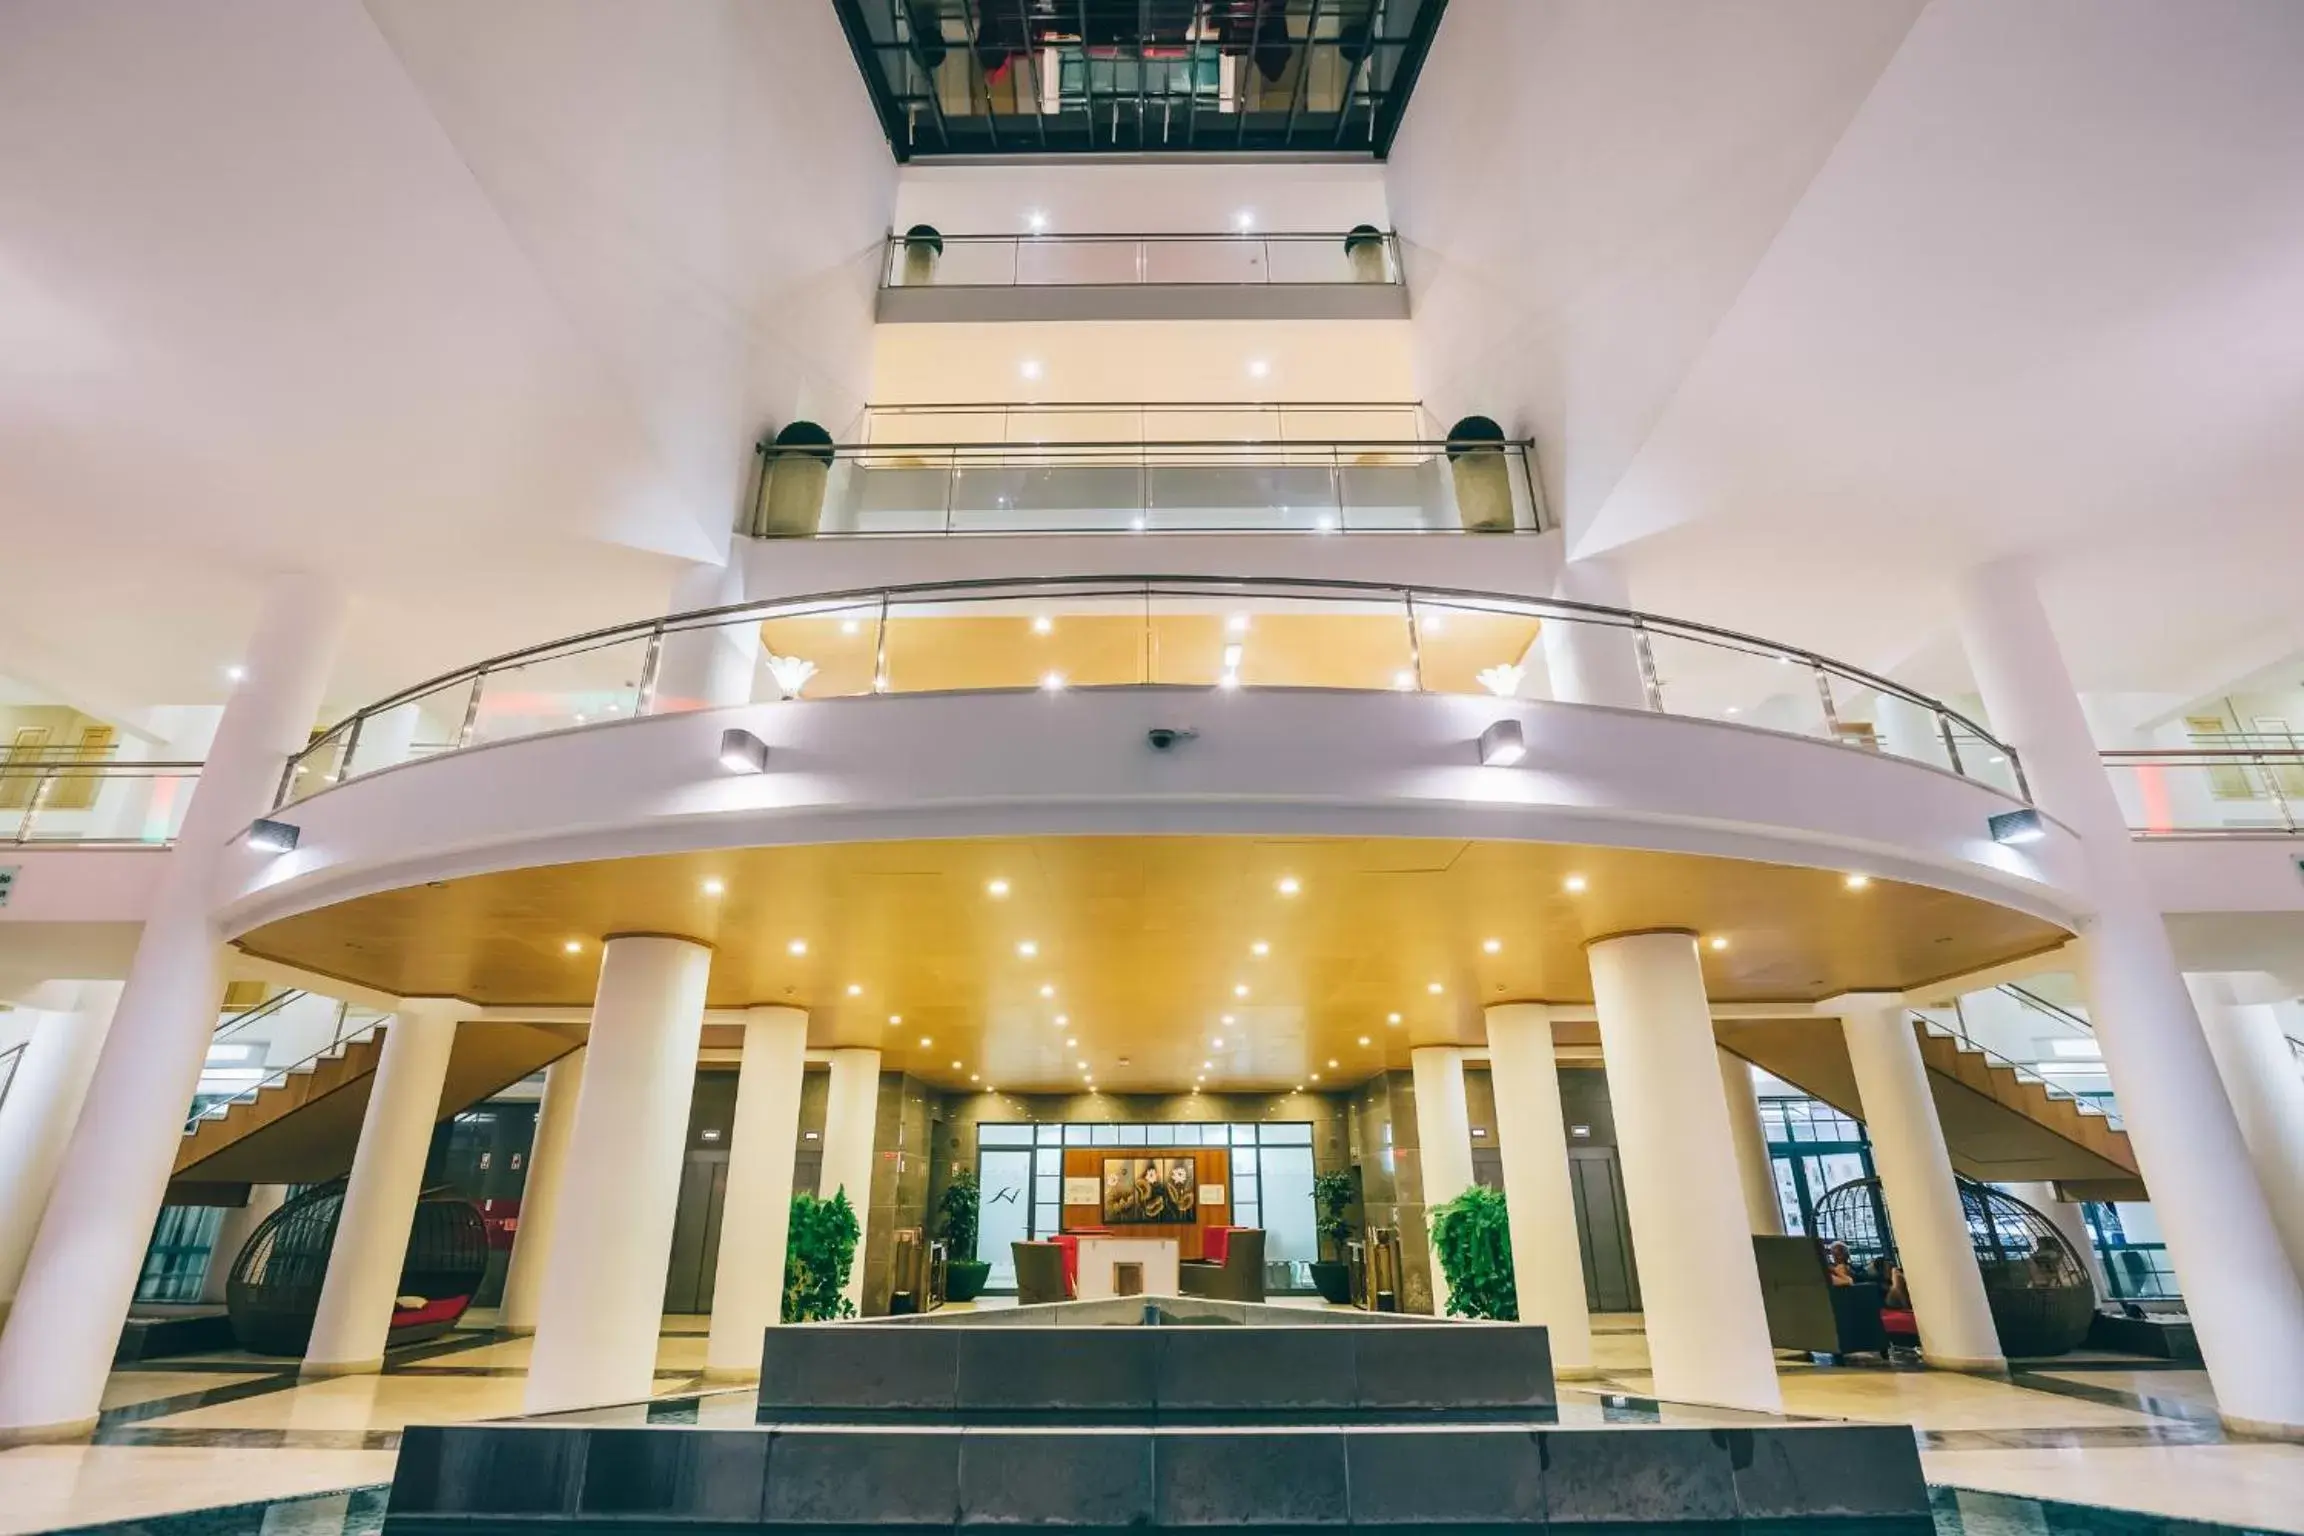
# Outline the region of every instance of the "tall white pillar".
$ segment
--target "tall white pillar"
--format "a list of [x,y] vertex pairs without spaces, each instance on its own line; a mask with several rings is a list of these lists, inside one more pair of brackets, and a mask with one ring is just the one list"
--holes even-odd
[[[668,631],[661,646],[654,696],[656,712],[664,713],[748,703],[752,700],[755,669],[761,648],[757,623],[718,623]],[[740,604],[744,601],[742,565],[702,563],[688,567],[674,582],[668,609],[674,615]]]
[[2208,1368],[2222,1417],[2236,1428],[2294,1435],[2304,1423],[2304,1289],[2289,1261],[2158,912],[2138,870],[2120,809],[2028,570],[2006,562],[1970,572],[1958,590],[1959,628],[1994,730],[2014,747],[2041,809],[2073,828],[2082,840],[2096,916],[2084,927],[2080,970],[2090,1001],[2090,1016]]
[[878,1105],[881,1052],[867,1048],[844,1048],[831,1051],[823,1154],[821,1162],[819,1193],[825,1199],[844,1189],[860,1227],[856,1253],[843,1293],[860,1314],[862,1307],[874,1164],[874,1138]]
[[210,1256],[199,1299],[202,1303],[221,1304],[227,1301],[230,1274],[237,1257],[260,1225],[285,1202],[288,1186],[281,1184],[256,1184],[249,1187],[247,1198],[242,1206],[225,1209]]
[[2293,1270],[2304,1277],[2304,1084],[2276,1008],[2276,996],[2284,990],[2270,976],[2187,977],[2214,1059]]
[[1473,1185],[1468,1107],[1464,1082],[1462,1049],[1452,1045],[1414,1046],[1411,1059],[1418,1137],[1417,1153],[1427,1233],[1433,1309],[1435,1316],[1448,1316],[1450,1290],[1436,1244],[1429,1241],[1432,1213]]
[[1587,949],[1628,1212],[1639,1272],[1655,1392],[1657,1397],[1777,1413],[1781,1400],[1695,938],[1690,932],[1638,932],[1592,941]]
[[513,1335],[532,1334],[536,1329],[541,1295],[583,1079],[586,1051],[581,1046],[547,1066],[545,1085],[532,1144],[500,1311],[500,1328]]
[[807,1013],[791,1007],[754,1007],[746,1014],[705,1368],[707,1378],[745,1381],[758,1375],[766,1329],[780,1321],[806,1047]]
[[165,859],[115,1016],[4,1333],[0,1333],[0,1442],[76,1437],[92,1427],[178,1148],[222,997],[221,935],[210,903],[228,845],[270,810],[288,758],[306,744],[321,701],[346,609],[340,589],[302,574],[272,584],[174,848]]
[[605,941],[573,1131],[552,1229],[524,1405],[532,1413],[644,1398],[651,1391],[711,960],[709,947],[687,939],[649,935],[613,937]]
[[119,982],[62,983],[40,1001],[58,1005],[40,1012],[0,1107],[0,1324],[4,1324],[25,1271],[40,1224],[101,1053],[121,990]]
[[1555,1375],[1572,1379],[1594,1374],[1592,1343],[1550,1011],[1543,1003],[1489,1005],[1485,1013],[1498,1141],[1506,1194],[1519,1321],[1546,1327]]
[[1864,1121],[1927,1362],[1945,1369],[1997,1373],[2005,1365],[1922,1057],[1901,997],[1851,993],[1818,1006],[1841,1021]]
[[1716,1049],[1734,1145],[1736,1166],[1750,1229],[1754,1235],[1784,1236],[1782,1212],[1750,1063],[1723,1048]]
[[389,1023],[370,1092],[301,1374],[308,1379],[379,1371],[455,1040],[459,1005],[443,998],[404,1001]]
[[[1645,710],[1649,705],[1633,632],[1622,625],[1565,617],[1544,620],[1538,629],[1553,697],[1556,701]],[[1621,609],[1629,605],[1628,585],[1619,566],[1606,558],[1565,561],[1555,578],[1554,595],[1565,600]]]

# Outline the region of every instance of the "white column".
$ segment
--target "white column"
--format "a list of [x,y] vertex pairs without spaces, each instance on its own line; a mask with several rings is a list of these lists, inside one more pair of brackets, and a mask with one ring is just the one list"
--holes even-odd
[[1588,1300],[1584,1282],[1550,1012],[1542,1003],[1490,1005],[1485,1011],[1500,1158],[1505,1185],[1519,1321],[1546,1327],[1555,1375],[1570,1379],[1594,1374]]
[[1998,1187],[2046,1216],[2067,1241],[2086,1269],[2100,1301],[2112,1296],[2109,1280],[2079,1204],[2062,1198],[2054,1182],[2040,1181],[2002,1184]]
[[[1557,702],[1601,705],[1644,710],[1649,706],[1633,633],[1622,625],[1562,618],[1544,620],[1538,629],[1553,697]],[[1628,587],[1620,568],[1608,559],[1594,558],[1564,562],[1555,579],[1555,597],[1617,609],[1629,606]]]
[[1418,1134],[1417,1154],[1427,1232],[1433,1311],[1436,1316],[1447,1316],[1450,1293],[1436,1244],[1429,1242],[1432,1212],[1473,1185],[1470,1147],[1469,1116],[1464,1083],[1462,1049],[1453,1046],[1430,1045],[1413,1047],[1411,1061]]
[[757,1377],[766,1329],[780,1322],[808,1021],[804,1010],[787,1007],[754,1007],[746,1014],[705,1368],[708,1379],[744,1380]]
[[1777,1413],[1781,1400],[1694,934],[1678,931],[1633,933],[1591,942],[1587,951],[1637,1266],[1657,1397]]
[[2075,829],[2083,841],[2096,916],[2085,928],[2080,967],[2096,1034],[2200,1344],[2222,1416],[2235,1428],[2294,1434],[2304,1423],[2304,1290],[2290,1264],[2156,907],[2142,881],[2120,812],[2031,577],[2016,564],[1974,570],[1961,584],[1958,607],[1961,635],[1995,732],[2015,748],[2041,808]]
[[0,1344],[0,1441],[74,1437],[91,1428],[181,1139],[182,1127],[216,1023],[223,987],[219,930],[210,904],[227,847],[270,808],[288,757],[306,745],[345,617],[342,592],[315,577],[295,575],[273,583],[243,660],[244,674],[227,706],[174,849],[167,854],[106,1044],[50,1198],[50,1206]]
[[307,1378],[367,1373],[380,1370],[431,1141],[454,1046],[459,1005],[449,1000],[404,1001],[388,1025],[370,1092],[301,1374]]
[[581,1047],[549,1064],[532,1144],[500,1311],[500,1328],[513,1335],[532,1334],[536,1328],[543,1285],[583,1079],[586,1051]]
[[1735,1148],[1737,1171],[1751,1232],[1757,1235],[1784,1236],[1782,1213],[1750,1063],[1723,1048],[1716,1049]]
[[[663,713],[747,703],[752,700],[755,668],[761,649],[759,624],[748,622],[675,630],[665,635],[659,657],[654,697],[656,712]],[[739,604],[744,601],[742,565],[699,564],[688,567],[674,582],[668,610],[674,615]]]
[[242,1206],[226,1209],[212,1250],[199,1299],[202,1303],[221,1304],[227,1300],[230,1273],[238,1255],[261,1224],[285,1202],[288,1186],[281,1184],[256,1184],[249,1187],[247,1198]]
[[2275,998],[2282,989],[2269,976],[2187,977],[2215,1061],[2294,1272],[2304,1277],[2304,1082],[2279,1018]]
[[836,1191],[845,1190],[860,1227],[856,1253],[843,1294],[861,1314],[874,1166],[874,1136],[878,1105],[881,1052],[867,1048],[845,1048],[831,1051],[823,1154],[821,1162],[819,1194],[828,1200]]
[[60,1005],[39,1013],[0,1108],[0,1322],[4,1324],[23,1276],[41,1220],[98,1061],[121,989],[116,982],[61,983],[39,1001]]
[[651,935],[610,938],[604,945],[580,1095],[555,1217],[525,1397],[529,1413],[645,1398],[651,1391],[711,958],[710,948],[688,939]]
[[1865,1124],[1928,1365],[1961,1371],[1998,1372],[2005,1367],[1922,1056],[1900,997],[1851,993],[1819,1005],[1820,1011],[1840,1018]]

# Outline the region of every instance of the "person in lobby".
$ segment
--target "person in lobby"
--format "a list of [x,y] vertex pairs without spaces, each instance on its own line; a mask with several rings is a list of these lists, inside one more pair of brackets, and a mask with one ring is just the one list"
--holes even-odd
[[1838,1287],[1853,1286],[1857,1281],[1847,1245],[1843,1242],[1833,1241],[1826,1251],[1826,1274],[1830,1284]]

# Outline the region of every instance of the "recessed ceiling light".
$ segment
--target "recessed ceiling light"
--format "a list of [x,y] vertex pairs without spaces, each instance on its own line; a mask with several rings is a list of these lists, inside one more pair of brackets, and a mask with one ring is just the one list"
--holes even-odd
[[1309,1075],[1309,1080],[1313,1082],[1317,1082],[1321,1080],[1321,1073],[1314,1072]]
[[1723,951],[1729,947],[1729,940],[1723,936],[1710,938],[1709,947],[1715,951]]
[[235,664],[224,667],[224,674],[228,681],[238,683],[245,680],[248,674],[244,666]]
[[1338,1060],[1331,1058],[1327,1064],[1330,1069],[1336,1069],[1340,1064]]
[[1250,620],[1248,615],[1243,613],[1235,613],[1228,618],[1226,627],[1229,634],[1238,635],[1246,633],[1250,626]]
[[1051,633],[1053,628],[1053,621],[1045,615],[1033,618],[1031,625],[1032,631],[1038,635],[1047,635]]
[[1402,1014],[1398,1012],[1392,1012],[1387,1015],[1387,1023],[1391,1025],[1397,1025],[1401,1023],[1403,1018]]
[[864,990],[861,984],[851,983],[846,986],[846,994],[851,997],[860,997]]
[[1358,1038],[1358,1044],[1363,1047],[1369,1047],[1372,1042],[1370,1037],[1366,1036],[1362,1036]]
[[1048,223],[1048,217],[1045,211],[1035,208],[1026,213],[1026,222],[1029,229],[1036,233],[1044,231]]
[[1212,1069],[1213,1065],[1212,1060],[1203,1060],[1202,1067],[1203,1071]]
[[1021,361],[1019,370],[1022,377],[1029,380],[1035,380],[1041,378],[1043,370],[1041,362],[1036,359],[1027,358]]
[[1044,999],[1052,999],[1057,991],[1053,984],[1043,983],[1039,989],[1039,995]]
[[1065,1043],[1067,1048],[1076,1048],[1078,1043],[1076,1037],[1068,1037]]
[[566,953],[573,954],[580,953],[583,947],[581,942],[576,940],[567,940],[563,946]]
[[1236,1016],[1230,1013],[1220,1014],[1220,1023],[1229,1026],[1235,1022]]
[[804,956],[808,950],[807,941],[797,938],[790,941],[787,946],[789,954],[795,956]]
[[1862,890],[1869,886],[1871,879],[1868,875],[1858,873],[1846,875],[1844,883],[1847,889],[1854,890]]
[[1036,941],[1027,939],[1023,941],[1019,941],[1016,946],[1016,953],[1022,958],[1032,958],[1037,956],[1038,950]]
[[903,1016],[900,1014],[892,1014],[888,1016],[888,1022],[890,1026],[900,1026],[903,1022]]
[[1267,377],[1270,371],[1270,365],[1265,359],[1258,358],[1249,360],[1247,367],[1248,376],[1260,379]]
[[973,1083],[979,1081],[979,1074],[971,1073],[968,1080]]
[[1236,998],[1246,998],[1249,994],[1250,990],[1248,986],[1244,984],[1236,984],[1233,990]]
[[1054,1018],[1053,1023],[1059,1027],[1067,1026],[1069,1022],[1068,1014],[1058,1013]]
[[1267,941],[1258,940],[1252,943],[1250,947],[1252,955],[1261,958],[1269,954],[1270,947]]
[[962,1065],[960,1061],[955,1060],[951,1064],[951,1069],[957,1071],[961,1069]]
[[726,888],[723,880],[716,878],[708,878],[702,882],[701,887],[702,894],[709,897],[715,897],[724,894]]
[[1222,1037],[1212,1037],[1210,1046],[1214,1049],[1222,1049],[1224,1044]]
[[1085,1072],[1088,1066],[1084,1060],[1076,1061],[1076,1068]]
[[1493,955],[1499,953],[1502,947],[1500,939],[1490,938],[1483,941],[1482,947],[1485,953]]
[[1292,875],[1285,875],[1278,880],[1276,887],[1277,892],[1284,897],[1292,897],[1300,893],[1301,885],[1297,878]]
[[1043,675],[1041,682],[1041,687],[1044,691],[1053,692],[1063,691],[1066,685],[1065,677],[1059,672],[1051,671]]
[[933,1039],[929,1036],[921,1036],[919,1043],[923,1048],[933,1045]]
[[852,618],[841,621],[841,631],[843,635],[853,636],[859,634],[861,630],[861,622]]
[[1442,983],[1435,981],[1428,984],[1427,989],[1428,993],[1434,995],[1439,995],[1443,993],[1444,987]]
[[1010,883],[1004,878],[994,878],[986,884],[986,892],[995,899],[1004,898],[1010,893]]
[[1584,892],[1587,888],[1588,882],[1582,874],[1570,874],[1563,881],[1563,889],[1572,895]]
[[1255,223],[1255,212],[1251,209],[1242,209],[1235,214],[1235,226],[1242,231],[1247,231],[1253,228]]

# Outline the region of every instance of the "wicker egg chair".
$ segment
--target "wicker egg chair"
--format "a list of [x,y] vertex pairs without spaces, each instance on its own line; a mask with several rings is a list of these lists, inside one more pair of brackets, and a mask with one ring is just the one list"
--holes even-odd
[[[225,1298],[232,1331],[241,1348],[262,1355],[300,1356],[308,1346],[348,1183],[340,1178],[300,1191],[260,1224],[231,1264]],[[462,1317],[486,1270],[489,1254],[486,1224],[475,1205],[450,1189],[428,1191],[418,1199],[386,1347],[418,1343],[443,1334]]]
[[[1961,1177],[1957,1182],[1972,1245],[2003,1354],[2014,1359],[2066,1354],[2085,1341],[2098,1301],[2088,1271],[2063,1234],[2041,1213],[2007,1193]],[[1878,1179],[1860,1179],[1834,1187],[1815,1203],[1817,1237],[1846,1244],[1855,1261],[1871,1265],[1884,1257],[1899,1263]]]

